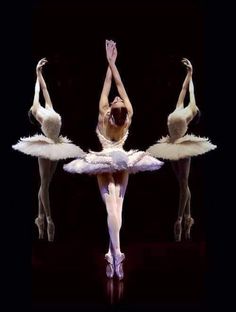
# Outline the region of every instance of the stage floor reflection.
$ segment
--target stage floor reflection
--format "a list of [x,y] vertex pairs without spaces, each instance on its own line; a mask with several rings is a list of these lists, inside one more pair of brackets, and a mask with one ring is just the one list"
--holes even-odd
[[32,293],[33,307],[34,311],[47,308],[53,311],[58,307],[63,308],[67,311],[83,307],[85,310],[101,308],[108,308],[112,306],[132,307],[139,306],[167,307],[176,306],[186,307],[186,312],[191,307],[197,307],[204,304],[206,293],[206,276],[207,272],[206,247],[204,242],[151,242],[129,243],[124,246],[123,251],[126,256],[124,264],[125,278],[120,282],[117,278],[107,279],[105,272],[105,263],[103,250],[95,249],[91,244],[87,245],[72,240],[50,243],[43,241],[35,241],[33,245],[32,264],[32,283],[33,289]]

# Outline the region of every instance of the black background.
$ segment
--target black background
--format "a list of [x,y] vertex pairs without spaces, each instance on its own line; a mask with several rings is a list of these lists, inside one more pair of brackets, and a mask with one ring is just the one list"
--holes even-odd
[[[193,243],[188,247],[193,249],[206,244],[203,258],[207,268],[204,281],[199,287],[199,302],[203,291],[209,306],[227,305],[229,295],[227,273],[231,263],[229,259],[231,227],[222,225],[223,208],[227,210],[225,222],[229,224],[230,206],[223,194],[228,182],[221,168],[226,166],[223,147],[227,140],[221,129],[228,130],[221,111],[222,97],[222,63],[219,50],[227,35],[222,35],[218,17],[223,8],[207,1],[121,1],[117,2],[99,1],[31,1],[24,7],[10,3],[8,10],[10,18],[6,23],[6,42],[3,49],[7,56],[2,61],[5,70],[3,90],[10,104],[7,108],[6,121],[4,130],[7,148],[7,158],[3,168],[6,173],[6,207],[9,207],[4,235],[7,239],[5,258],[9,265],[5,287],[9,292],[8,307],[12,305],[27,307],[33,297],[33,303],[43,301],[43,284],[50,284],[50,279],[46,273],[43,282],[37,276],[37,261],[47,262],[45,255],[49,254],[55,261],[54,265],[76,265],[76,261],[65,257],[71,245],[70,256],[80,259],[80,253],[86,260],[86,251],[90,248],[100,254],[105,253],[107,247],[106,214],[94,177],[70,175],[62,170],[63,162],[59,162],[50,190],[52,211],[56,227],[55,247],[49,246],[47,242],[38,242],[33,221],[37,213],[37,193],[39,182],[37,163],[35,159],[13,151],[8,147],[17,141],[19,137],[34,134],[36,130],[27,120],[27,112],[32,103],[35,79],[35,66],[40,58],[47,57],[49,62],[45,68],[45,78],[55,108],[63,118],[62,132],[85,150],[100,148],[95,133],[98,110],[98,102],[107,66],[105,55],[105,39],[112,39],[117,42],[118,52],[117,64],[134,109],[134,115],[125,149],[136,148],[144,150],[167,132],[166,117],[173,109],[186,72],[180,62],[182,57],[188,57],[193,63],[195,92],[197,103],[202,113],[200,124],[190,128],[195,134],[208,136],[219,148],[215,151],[193,159],[190,176],[190,187],[192,191],[192,210],[196,223],[193,229]],[[173,223],[176,219],[178,196],[178,186],[168,161],[161,170],[151,173],[141,173],[130,177],[127,193],[124,204],[123,225],[121,236],[123,249],[128,252],[130,246],[149,243],[171,244],[173,240]],[[192,273],[197,264],[193,257]],[[159,307],[157,299],[153,306]]]

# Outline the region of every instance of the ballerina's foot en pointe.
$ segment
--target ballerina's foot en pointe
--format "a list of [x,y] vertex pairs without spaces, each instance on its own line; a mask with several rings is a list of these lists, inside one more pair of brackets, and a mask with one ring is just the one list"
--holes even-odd
[[[186,217],[184,220],[184,231],[186,241],[191,239],[190,231],[191,233],[191,228],[194,223],[194,219],[191,217]],[[174,225],[174,233],[175,241],[179,242],[181,241],[182,229],[182,220],[177,220]]]
[[105,260],[107,261],[106,270],[106,276],[109,278],[113,278],[114,274],[114,265],[113,258],[108,252],[105,256]]
[[38,228],[39,235],[39,239],[43,239],[44,237],[44,232],[45,228],[44,217],[39,216],[35,219],[35,223]]
[[191,228],[194,223],[194,219],[190,217],[186,217],[188,218],[185,218],[184,222],[185,238],[186,240],[190,240],[191,238],[190,234]]
[[175,240],[176,242],[180,242],[181,241],[182,229],[182,225],[180,220],[177,220],[174,225],[174,234]]
[[[55,231],[55,226],[51,218],[46,218],[47,222],[47,235],[49,243],[54,241]],[[38,228],[39,235],[39,239],[43,239],[44,238],[45,228],[45,218],[40,216],[39,216],[35,219],[35,223]]]
[[124,258],[125,260],[125,255],[122,253],[113,257],[112,256],[111,254],[107,253],[105,256],[106,262],[107,260],[106,271],[106,276],[109,278],[113,278],[115,273],[119,280],[122,280],[124,277],[123,264]]

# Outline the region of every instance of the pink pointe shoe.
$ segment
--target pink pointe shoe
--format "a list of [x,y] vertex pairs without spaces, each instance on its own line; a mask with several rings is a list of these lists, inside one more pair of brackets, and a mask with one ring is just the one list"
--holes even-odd
[[48,240],[49,242],[53,242],[54,241],[55,231],[55,226],[53,221],[51,220],[53,219],[48,219],[47,217],[47,232]]
[[124,258],[125,260],[125,256],[122,252],[120,255],[117,255],[114,257],[115,261],[114,260],[115,264],[115,272],[119,280],[122,280],[124,277],[123,264]]
[[38,229],[39,235],[39,237],[37,238],[42,239],[44,238],[44,236],[45,225],[44,220],[44,216],[39,216],[35,219],[35,223]]
[[107,253],[106,255],[105,253],[105,260],[107,261],[106,270],[106,276],[109,278],[113,278],[114,274],[114,267],[113,256],[112,258],[111,254]]
[[190,231],[191,233],[191,228],[194,223],[194,219],[192,217],[188,217],[186,218],[185,218],[184,222],[185,238],[186,240],[190,240],[191,238]]
[[179,220],[177,220],[174,225],[174,234],[175,240],[176,242],[180,242],[181,241],[182,229],[181,221]]

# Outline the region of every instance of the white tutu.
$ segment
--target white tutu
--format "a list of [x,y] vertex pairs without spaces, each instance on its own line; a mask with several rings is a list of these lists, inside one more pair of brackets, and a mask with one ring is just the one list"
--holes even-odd
[[82,149],[74,144],[66,137],[59,136],[56,141],[41,134],[37,134],[31,137],[26,137],[20,138],[19,142],[11,147],[28,155],[49,159],[53,161],[57,160],[71,158],[82,157],[86,154]]
[[71,173],[84,173],[94,175],[101,173],[113,173],[117,171],[127,170],[130,173],[134,173],[142,171],[151,171],[160,169],[163,164],[163,162],[151,156],[147,153],[143,151],[134,150],[126,151],[121,148],[104,148],[101,152],[97,152],[91,151],[85,155],[85,157],[78,159],[76,159],[67,164],[63,166],[64,170],[65,170]]
[[204,137],[200,137],[190,134],[191,135],[186,135],[174,141],[168,136],[162,138],[155,144],[149,147],[146,151],[152,156],[164,159],[173,160],[195,156],[203,154],[211,150],[214,150],[217,146],[212,144],[209,139]]

